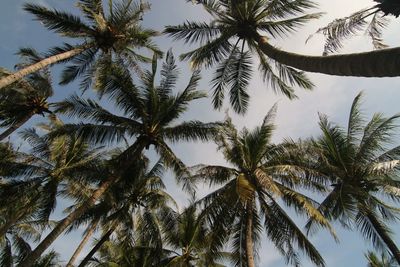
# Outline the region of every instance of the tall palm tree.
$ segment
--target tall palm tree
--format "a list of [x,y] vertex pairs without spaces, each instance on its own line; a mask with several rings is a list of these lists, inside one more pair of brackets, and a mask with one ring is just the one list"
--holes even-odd
[[[270,44],[270,38],[286,36],[308,21],[319,17],[321,13],[307,13],[309,9],[316,6],[311,0],[197,0],[196,3],[202,5],[212,18],[209,23],[188,22],[177,26],[167,26],[164,32],[177,39],[183,39],[189,43],[200,43],[200,47],[182,55],[182,59],[190,59],[194,67],[204,66],[208,67],[218,64],[215,76],[212,82],[214,89],[214,105],[219,108],[225,86],[230,87],[231,101],[236,110],[240,111],[235,103],[246,104],[248,97],[245,91],[250,75],[251,54],[257,56],[260,62],[259,68],[265,79],[271,83],[272,87],[288,96],[293,98],[293,90],[290,86],[297,85],[304,88],[310,88],[311,82],[300,72],[294,69],[310,72],[316,72],[334,75],[347,76],[380,77],[400,75],[398,58],[400,54],[400,48],[394,48],[362,53],[326,56],[308,56],[287,52],[279,49]],[[278,74],[273,71],[274,64],[277,68]],[[269,36],[262,36],[263,32]]]
[[126,64],[132,67],[138,67],[138,62],[148,61],[146,57],[139,55],[137,49],[144,48],[160,53],[156,46],[149,39],[157,33],[153,30],[143,29],[139,23],[144,11],[150,8],[148,4],[138,4],[132,0],[110,1],[107,11],[103,6],[103,0],[77,0],[77,6],[82,13],[82,17],[76,15],[34,4],[26,3],[24,9],[35,16],[45,27],[63,36],[79,40],[74,45],[69,44],[51,49],[46,58],[38,61],[31,65],[21,69],[14,73],[0,79],[0,89],[20,79],[45,67],[58,63],[68,61],[72,63],[63,71],[61,83],[64,84],[70,82],[79,76],[84,76],[80,86],[84,89],[89,88],[99,66],[109,65],[113,61]]
[[58,111],[68,113],[69,115],[91,120],[96,123],[68,124],[58,131],[53,132],[55,136],[67,133],[74,133],[83,140],[95,143],[107,143],[122,141],[125,137],[136,138],[134,143],[118,156],[111,160],[115,174],[104,179],[86,202],[72,212],[60,222],[27,258],[21,266],[27,266],[43,253],[46,248],[71,224],[99,200],[112,184],[117,182],[122,173],[129,172],[130,163],[138,159],[143,150],[153,145],[167,167],[171,167],[178,175],[185,173],[186,167],[174,153],[166,141],[176,142],[182,140],[199,140],[206,141],[214,135],[216,130],[216,123],[203,123],[199,121],[193,121],[181,122],[177,121],[187,109],[192,101],[204,97],[205,94],[196,90],[199,79],[199,72],[194,72],[186,88],[180,93],[174,96],[172,91],[176,83],[177,77],[177,70],[172,53],[169,52],[161,72],[162,77],[159,87],[154,84],[157,67],[157,58],[153,58],[152,71],[145,71],[142,77],[142,86],[138,89],[133,83],[129,71],[119,66],[113,65],[112,75],[106,75],[100,78],[102,82],[102,93],[110,96],[123,115],[114,115],[93,101],[73,96],[59,105]]
[[256,55],[260,63],[259,69],[263,76],[264,81],[269,82],[274,91],[282,93],[291,99],[296,97],[292,86],[298,86],[305,89],[311,89],[313,84],[303,73],[283,64],[278,60],[266,57],[263,53],[261,46],[257,44],[258,31],[266,31],[274,37],[280,37],[285,36],[312,19],[318,18],[321,13],[304,14],[307,10],[315,5],[309,0],[296,1],[290,4],[291,1],[266,1],[262,0],[236,1],[225,0],[211,1],[206,1],[198,1],[213,18],[209,23],[188,22],[177,26],[167,26],[165,32],[176,39],[182,39],[190,43],[200,43],[200,47],[190,52],[181,55],[181,59],[190,59],[192,66],[196,68],[202,66],[210,67],[217,64],[216,72],[212,81],[213,91],[213,103],[215,108],[220,109],[225,92],[229,88],[230,102],[236,112],[245,113],[249,97],[246,91],[252,74],[252,53]]
[[39,222],[46,223],[49,219],[50,215],[56,206],[57,198],[62,192],[60,188],[65,186],[69,183],[75,183],[79,180],[88,183],[94,182],[87,179],[92,178],[89,174],[91,168],[95,170],[100,158],[98,149],[92,149],[77,139],[72,137],[64,136],[50,141],[44,136],[39,136],[34,129],[27,129],[22,133],[22,137],[32,145],[31,154],[17,153],[18,157],[14,159],[0,163],[0,168],[3,169],[9,168],[10,170],[3,175],[5,181],[0,188],[0,202],[3,207],[8,207],[2,214],[4,222],[0,228],[0,238],[11,228],[17,223],[33,219]]
[[[0,141],[6,138],[34,116],[35,115],[43,115],[46,113],[50,113],[48,99],[53,93],[50,74],[47,68],[42,70],[42,71],[31,74],[6,88],[0,96],[0,127],[7,127],[9,128],[0,134]],[[40,58],[37,52],[32,49],[27,48],[23,49],[20,49],[19,53],[23,61],[31,61]],[[5,69],[0,69],[0,77],[10,74],[11,72]]]
[[204,208],[203,215],[211,222],[212,238],[211,252],[215,251],[231,237],[235,256],[234,266],[243,266],[254,267],[258,242],[265,226],[265,233],[269,239],[282,254],[288,262],[298,266],[299,262],[296,246],[301,250],[318,266],[324,266],[324,261],[319,253],[286,212],[281,205],[281,201],[290,207],[294,207],[296,212],[310,217],[319,222],[321,226],[331,229],[328,222],[317,209],[317,202],[296,190],[303,187],[318,191],[323,190],[324,186],[320,185],[317,177],[312,170],[302,169],[297,161],[289,155],[291,145],[275,145],[271,143],[271,137],[274,127],[272,120],[275,115],[275,106],[270,111],[264,119],[262,125],[250,131],[245,128],[239,133],[229,119],[227,119],[216,141],[230,167],[211,165],[193,167],[196,173],[192,179],[207,179],[211,185],[222,186],[199,201]]
[[[395,122],[400,118],[399,114],[386,118],[381,113],[374,114],[371,120],[367,123],[360,111],[360,102],[362,96],[361,92],[354,100],[350,112],[347,129],[331,123],[325,115],[320,115],[320,126],[322,134],[319,138],[313,141],[313,145],[317,154],[315,167],[323,177],[330,181],[332,189],[321,204],[319,208],[326,217],[332,219],[338,219],[346,225],[354,225],[362,234],[365,238],[370,240],[376,248],[381,249],[387,248],[400,265],[400,251],[392,239],[390,230],[387,223],[395,219],[398,213],[398,209],[384,202],[383,197],[399,200],[399,193],[400,185],[398,179],[398,171],[400,155],[400,146],[393,147],[394,137],[398,128]],[[312,220],[306,226],[312,230]]]

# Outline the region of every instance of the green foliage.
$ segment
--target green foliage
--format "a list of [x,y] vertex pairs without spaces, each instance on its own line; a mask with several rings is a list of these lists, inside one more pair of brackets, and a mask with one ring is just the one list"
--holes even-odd
[[[322,226],[332,230],[328,222],[317,209],[317,204],[314,200],[293,189],[305,187],[320,190],[320,186],[312,186],[311,181],[318,185],[318,180],[309,175],[307,170],[300,167],[290,156],[292,152],[290,143],[277,145],[271,144],[271,138],[274,128],[273,121],[276,111],[275,105],[265,117],[262,125],[251,131],[245,128],[241,132],[237,132],[229,117],[223,124],[215,141],[226,160],[232,167],[201,165],[194,167],[194,175],[191,179],[195,181],[202,180],[209,181],[211,185],[216,185],[221,187],[196,203],[204,209],[202,214],[210,223],[212,231],[210,238],[211,242],[209,254],[217,253],[230,238],[232,243],[233,255],[232,264],[239,266],[247,265],[249,250],[248,244],[249,230],[255,251],[256,252],[262,233],[266,234],[268,238],[282,254],[288,263],[299,266],[299,257],[296,247],[303,252],[318,266],[324,266],[324,261],[316,249],[280,205],[282,200],[288,207],[294,207],[297,212],[315,220]],[[251,220],[251,226],[247,223]]]
[[313,85],[304,73],[282,65],[266,57],[260,50],[257,43],[260,33],[264,33],[274,38],[287,36],[309,21],[320,17],[320,13],[305,13],[316,5],[310,0],[284,1],[253,0],[249,1],[233,1],[219,0],[217,1],[195,1],[196,4],[202,5],[213,19],[208,23],[187,22],[176,26],[167,26],[164,32],[175,39],[182,39],[187,43],[199,43],[201,47],[181,55],[181,59],[190,60],[193,68],[198,68],[202,66],[209,67],[217,65],[215,75],[211,83],[213,90],[213,102],[214,108],[218,109],[222,107],[225,91],[229,90],[230,103],[235,112],[245,114],[249,102],[248,89],[249,82],[252,76],[252,67],[253,61],[251,55],[255,55],[260,63],[260,70],[265,81],[270,83],[275,92],[282,93],[291,99],[296,98],[293,87],[298,86],[305,89],[311,89]]
[[[379,113],[375,114],[368,123],[360,111],[361,92],[355,99],[351,108],[347,130],[330,123],[326,115],[320,115],[320,126],[322,134],[318,139],[310,141],[315,148],[318,162],[313,167],[331,183],[332,190],[318,208],[327,218],[340,220],[343,225],[356,227],[377,249],[383,249],[389,246],[388,239],[390,240],[390,231],[387,224],[397,218],[398,208],[385,203],[380,196],[398,201],[399,197],[398,166],[399,148],[392,146],[393,138],[398,128],[396,121],[400,118],[398,114],[387,118]],[[308,223],[307,228],[312,229],[312,220]]]
[[86,90],[90,88],[94,80],[100,75],[104,74],[113,63],[123,64],[125,66],[134,69],[141,74],[141,69],[139,63],[150,62],[148,58],[139,54],[139,49],[147,49],[160,55],[163,54],[151,40],[157,33],[153,30],[145,29],[140,25],[140,21],[144,12],[149,8],[148,4],[138,4],[134,1],[128,0],[113,2],[109,1],[108,12],[104,11],[103,1],[94,1],[78,0],[77,7],[83,16],[79,16],[49,8],[36,4],[28,3],[24,5],[24,10],[34,15],[36,20],[40,21],[45,27],[63,36],[78,40],[72,45],[66,44],[62,47],[51,48],[47,56],[48,57],[79,48],[83,48],[83,51],[67,59],[70,64],[62,72],[60,84],[67,84],[73,81],[78,77],[82,77],[80,84],[81,89]]

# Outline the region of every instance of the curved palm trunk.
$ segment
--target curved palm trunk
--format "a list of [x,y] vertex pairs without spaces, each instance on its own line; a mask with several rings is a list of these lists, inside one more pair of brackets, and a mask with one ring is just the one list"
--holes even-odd
[[17,81],[21,79],[25,76],[38,71],[48,66],[72,57],[81,53],[87,49],[94,46],[93,44],[90,44],[80,47],[46,58],[38,62],[20,70],[12,74],[0,79],[0,89]]
[[367,216],[374,228],[378,234],[382,239],[387,246],[390,251],[392,255],[396,260],[399,265],[400,265],[400,252],[397,246],[396,245],[387,233],[385,229],[382,228],[382,226],[377,219],[373,215],[369,214],[367,214]]
[[6,138],[10,135],[15,131],[18,129],[28,121],[34,114],[30,114],[28,115],[20,121],[11,126],[6,130],[2,133],[0,135],[0,141],[1,141]]
[[92,249],[86,256],[78,266],[78,267],[82,267],[85,266],[98,250],[109,238],[113,232],[115,228],[113,226],[111,229],[107,231],[97,243]]
[[75,251],[71,257],[69,261],[66,266],[67,267],[73,267],[73,265],[79,255],[82,250],[93,234],[97,226],[98,222],[99,221],[95,221],[88,229],[84,237]]
[[41,242],[19,265],[21,267],[28,267],[33,265],[33,264],[52,243],[56,240],[59,235],[63,233],[66,228],[71,225],[74,221],[85,213],[89,208],[95,204],[95,203],[103,194],[117,179],[117,177],[110,177],[106,179],[86,202],[78,208],[72,212],[66,217],[58,223],[55,227]]
[[258,35],[256,39],[260,48],[265,55],[281,63],[304,71],[343,76],[376,77],[395,77],[400,76],[400,47],[372,51],[361,53],[348,54],[325,56],[307,56],[280,50],[269,44],[266,37]]
[[246,253],[247,267],[255,267],[254,258],[254,247],[252,235],[253,233],[253,211],[252,206],[250,203],[247,208],[246,228],[246,235],[245,239]]
[[[78,208],[72,212],[66,217],[58,223],[55,227],[41,242],[20,264],[19,267],[28,267],[33,265],[33,264],[41,255],[64,231],[67,228],[78,218],[84,214],[90,207],[94,205],[97,200],[106,192],[108,188],[118,180],[118,176],[112,176],[107,179],[103,181],[99,187],[87,201]],[[125,159],[129,154],[132,158],[130,159],[137,159],[147,144],[147,141],[139,137],[136,142],[129,148],[122,153],[117,159],[119,163],[118,170],[124,169],[130,163]]]

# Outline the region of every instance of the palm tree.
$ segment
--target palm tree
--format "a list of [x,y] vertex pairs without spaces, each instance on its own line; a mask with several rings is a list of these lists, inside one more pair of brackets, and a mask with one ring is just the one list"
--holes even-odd
[[[218,64],[215,76],[212,82],[214,89],[214,107],[220,107],[225,87],[230,87],[231,102],[237,111],[241,112],[248,99],[245,89],[251,76],[251,53],[256,55],[260,62],[260,70],[265,80],[270,82],[272,87],[288,96],[293,98],[293,90],[290,86],[297,85],[304,88],[310,88],[312,84],[304,75],[304,73],[297,70],[343,76],[383,77],[400,75],[398,58],[400,54],[400,48],[394,48],[362,53],[326,56],[308,56],[287,52],[279,49],[270,44],[269,38],[286,36],[308,21],[319,17],[320,13],[306,13],[307,10],[316,6],[311,0],[198,0],[195,3],[202,5],[213,19],[208,23],[189,22],[175,26],[167,26],[164,32],[176,39],[183,39],[189,43],[200,43],[200,47],[181,56],[182,59],[190,59],[194,67],[204,66],[208,67]],[[274,64],[277,68],[278,74],[274,73],[273,68]],[[266,32],[270,37],[261,35]],[[237,106],[241,104],[241,109]]]
[[[172,197],[165,192],[165,186],[160,177],[165,170],[161,162],[157,163],[148,171],[148,161],[145,157],[141,161],[135,162],[133,168],[137,171],[128,173],[123,177],[106,192],[103,201],[93,207],[88,213],[93,212],[94,217],[101,216],[104,230],[100,239],[93,248],[82,261],[79,266],[85,266],[91,260],[94,255],[110,238],[116,231],[118,234],[118,239],[121,245],[132,246],[132,242],[136,246],[145,244],[154,250],[162,248],[161,233],[157,226],[158,224],[157,211],[165,209],[169,209],[169,204],[177,205]],[[155,260],[157,256],[153,254],[152,257]],[[127,255],[122,255],[125,260]],[[132,265],[126,262],[127,266]]]
[[109,1],[108,12],[104,11],[102,0],[78,0],[77,5],[83,16],[79,16],[34,4],[25,4],[24,9],[35,16],[45,27],[63,36],[79,40],[74,45],[69,44],[51,49],[46,58],[37,62],[1,79],[0,89],[19,80],[25,76],[56,63],[71,61],[72,64],[63,71],[61,83],[65,84],[80,76],[84,77],[80,85],[84,89],[89,89],[93,76],[97,75],[97,69],[101,66],[108,65],[113,61],[126,64],[132,67],[138,67],[138,62],[148,61],[147,58],[138,54],[137,48],[145,48],[155,52],[160,53],[156,46],[149,39],[157,33],[152,30],[144,29],[138,24],[144,11],[150,8],[148,4],[137,4],[131,0],[123,0],[116,3]]
[[[18,83],[14,83],[4,90],[0,96],[0,127],[7,127],[9,128],[0,134],[0,141],[6,138],[34,116],[36,114],[44,116],[45,113],[52,113],[49,109],[50,105],[47,100],[53,95],[50,74],[47,69],[29,75],[25,78],[18,81]],[[31,61],[40,58],[36,51],[32,49],[27,48],[23,49],[20,49],[19,53],[23,61]],[[0,69],[0,77],[10,74],[11,72],[5,69]]]
[[[29,143],[32,148],[29,154],[23,153],[18,161],[3,163],[4,167],[14,168],[9,174],[4,176],[10,182],[4,185],[0,193],[2,200],[7,202],[13,209],[9,222],[4,226],[14,223],[27,215],[26,212],[36,206],[34,211],[36,219],[44,222],[48,221],[50,215],[55,208],[57,200],[57,196],[61,193],[59,188],[71,182],[93,178],[89,175],[89,171],[93,171],[100,162],[101,157],[100,150],[96,148],[91,148],[80,140],[72,136],[63,136],[50,140],[43,136],[39,136],[35,129],[26,129],[21,134],[23,139]],[[11,203],[16,199],[29,197],[21,210],[15,209]],[[47,126],[51,129],[61,122],[53,118],[53,125]]]
[[[346,17],[334,20],[326,26],[319,29],[316,33],[321,33],[325,35],[326,39],[324,50],[324,55],[337,51],[343,47],[342,42],[343,40],[355,35],[359,32],[362,31],[371,38],[374,49],[383,49],[389,47],[382,41],[382,31],[388,24],[390,20],[386,16],[390,14],[398,17],[400,14],[400,5],[397,1],[387,0],[373,0],[379,3],[369,8],[362,9]],[[371,18],[368,23],[367,18]]]
[[[51,140],[43,136],[39,136],[34,129],[28,129],[22,132],[22,137],[33,147],[29,154],[20,152],[16,152],[16,156],[8,160],[0,162],[0,169],[9,169],[2,175],[6,181],[0,185],[0,202],[2,207],[2,214],[0,220],[4,222],[0,228],[0,239],[19,225],[24,225],[31,222],[41,225],[47,225],[50,215],[55,208],[58,196],[61,195],[68,197],[61,189],[70,183],[90,184],[96,181],[98,174],[94,174],[99,163],[100,158],[98,149],[93,149],[79,140],[71,136],[62,136]],[[21,262],[33,251],[29,247],[19,260]],[[49,128],[55,127],[62,122],[53,119],[52,125],[42,125],[43,128],[47,126]],[[30,265],[40,260],[36,259]]]
[[234,262],[235,266],[242,266],[255,267],[257,245],[263,231],[262,223],[264,226],[266,235],[288,262],[298,266],[299,260],[295,247],[301,250],[318,266],[324,266],[324,261],[316,249],[281,206],[281,201],[290,207],[294,207],[296,212],[310,217],[319,222],[321,226],[331,229],[328,222],[316,208],[317,203],[310,198],[296,190],[303,187],[318,191],[324,189],[323,185],[319,185],[318,176],[314,177],[312,170],[302,169],[295,158],[289,157],[291,144],[271,145],[271,137],[274,127],[271,121],[275,115],[276,105],[266,116],[261,126],[250,131],[245,128],[239,133],[228,118],[225,123],[216,142],[230,166],[202,165],[194,167],[195,173],[193,180],[206,178],[213,185],[221,187],[199,201],[204,208],[203,214],[211,223],[212,235],[210,249],[211,253],[219,248],[231,237],[235,258]]
[[[355,227],[362,233],[365,238],[371,240],[374,246],[379,249],[387,248],[391,253],[398,263],[400,263],[400,251],[391,238],[391,231],[386,223],[395,219],[398,209],[384,202],[380,196],[398,200],[399,196],[398,167],[400,155],[400,146],[392,147],[393,142],[397,127],[396,122],[400,115],[395,115],[386,119],[381,113],[374,114],[371,120],[367,123],[360,111],[360,103],[362,95],[361,92],[354,100],[350,112],[347,129],[342,128],[329,122],[325,115],[320,115],[320,125],[322,136],[312,142],[315,149],[317,164],[313,167],[331,183],[332,189],[319,208],[326,217],[332,219],[339,219],[343,224],[348,225],[352,222]],[[306,226],[311,229],[312,221]]]
[[125,140],[125,136],[129,138],[136,138],[135,142],[118,156],[111,160],[114,174],[104,179],[86,202],[77,208],[61,221],[37,247],[21,266],[27,266],[43,253],[46,248],[71,224],[99,200],[112,184],[117,183],[119,178],[123,173],[128,172],[131,162],[137,160],[144,149],[153,145],[167,167],[171,167],[179,175],[185,173],[186,169],[185,165],[173,152],[166,141],[195,140],[206,141],[214,135],[216,123],[203,123],[199,121],[176,122],[187,109],[191,101],[204,97],[205,94],[196,90],[199,79],[199,72],[194,72],[187,86],[184,91],[176,95],[172,92],[177,79],[177,70],[172,53],[169,52],[161,72],[162,78],[159,86],[154,85],[154,81],[157,68],[157,61],[154,57],[151,71],[146,71],[142,77],[143,86],[139,89],[133,84],[129,71],[119,66],[113,65],[112,75],[106,75],[100,78],[103,84],[102,93],[109,95],[123,115],[114,115],[103,108],[92,100],[84,100],[74,95],[59,105],[58,111],[67,113],[72,116],[76,116],[94,121],[95,123],[68,124],[52,134],[55,136],[67,133],[74,133],[83,140],[93,143],[108,143]]
[[209,241],[208,237],[212,235],[211,231],[207,226],[205,218],[200,216],[194,204],[184,209],[181,213],[171,212],[168,214],[162,214],[161,224],[163,225],[163,234],[166,247],[171,248],[171,255],[162,260],[163,265],[174,267],[193,267],[191,266],[205,267],[209,266],[216,267],[222,267],[226,266],[220,263],[224,260],[229,260],[232,256],[230,253],[219,251],[213,254],[209,253]]
[[176,39],[183,39],[187,42],[192,43],[200,42],[201,46],[197,49],[181,55],[181,59],[190,59],[193,67],[197,68],[203,65],[209,67],[217,64],[216,72],[212,82],[213,90],[213,103],[215,108],[221,108],[225,91],[229,88],[230,102],[236,112],[245,113],[249,97],[246,91],[252,74],[252,52],[257,55],[260,63],[259,68],[265,82],[269,82],[274,91],[282,93],[291,99],[295,98],[293,86],[298,86],[305,89],[311,89],[313,85],[303,72],[295,70],[291,67],[281,64],[280,60],[275,60],[272,56],[266,57],[263,53],[262,48],[257,42],[260,37],[256,31],[266,31],[274,37],[280,37],[285,36],[310,20],[318,18],[321,13],[304,14],[306,10],[315,6],[310,0],[295,1],[295,3],[288,3],[291,1],[268,1],[262,0],[240,1],[231,1],[225,0],[211,1],[198,1],[212,17],[212,21],[208,23],[189,22],[176,26],[167,26],[165,32]]
[[[18,262],[24,258],[30,251],[30,246],[27,240],[35,242],[39,241],[41,232],[47,227],[46,222],[35,221],[28,218],[12,225],[0,236],[0,247],[1,251],[0,256],[0,265],[6,267],[13,267],[15,262]],[[14,207],[19,208],[17,207],[21,204],[16,202]],[[3,215],[7,216],[6,214]]]
[[368,251],[365,255],[368,261],[368,267],[394,267],[395,265],[395,261],[392,257],[392,259],[390,259],[383,253],[382,253],[380,258],[377,257],[376,254],[370,251]]

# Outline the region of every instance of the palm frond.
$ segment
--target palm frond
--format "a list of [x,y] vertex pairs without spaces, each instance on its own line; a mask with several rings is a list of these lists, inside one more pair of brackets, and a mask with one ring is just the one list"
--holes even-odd
[[180,56],[180,60],[190,60],[192,68],[198,68],[203,65],[207,67],[211,67],[218,62],[220,62],[229,55],[231,47],[229,40],[231,34],[224,34],[219,37],[213,40],[206,43],[205,45],[190,52],[185,53]]
[[24,6],[24,10],[32,14],[49,29],[67,36],[75,37],[79,33],[84,35],[92,32],[92,29],[85,24],[79,17],[71,14],[60,11],[54,10],[50,10],[45,7],[38,5],[27,3]]
[[214,27],[204,22],[200,23],[196,22],[190,22],[188,21],[180,25],[172,26],[166,26],[164,32],[168,35],[172,37],[176,40],[180,39],[184,39],[186,43],[198,43],[196,42],[203,43],[210,42],[213,38],[221,34],[221,29],[218,27]]
[[232,68],[231,70],[229,79],[231,84],[229,93],[230,97],[230,102],[233,108],[237,113],[242,114],[246,112],[249,100],[249,96],[246,90],[250,81],[252,73],[251,64],[252,66],[251,56],[249,52],[242,52],[237,55],[237,57],[232,64]]

